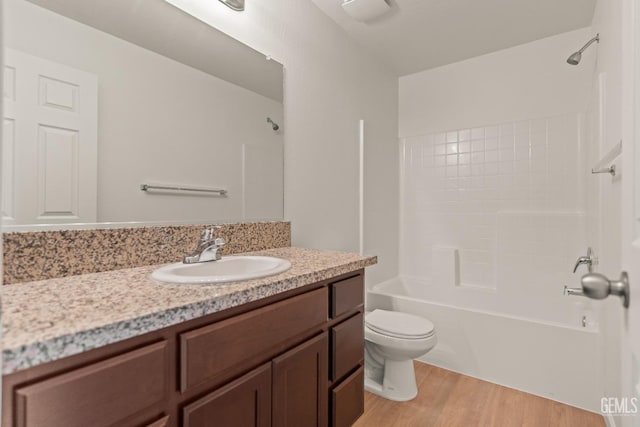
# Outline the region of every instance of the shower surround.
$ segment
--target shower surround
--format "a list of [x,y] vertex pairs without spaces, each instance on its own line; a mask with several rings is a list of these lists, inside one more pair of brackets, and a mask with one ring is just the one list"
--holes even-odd
[[572,272],[577,257],[586,253],[587,227],[585,180],[587,172],[584,117],[577,113],[537,119],[431,133],[401,139],[401,203],[400,278],[373,286],[368,295],[369,308],[393,309],[426,317],[435,324],[439,339],[437,346],[421,359],[425,362],[593,411],[598,410],[602,378],[590,369],[599,363],[599,306],[588,299],[563,295],[563,285],[575,286],[584,271]]
[[575,259],[586,251],[586,224],[584,188],[585,152],[582,147],[584,120],[580,114],[568,114],[547,118],[427,134],[403,139],[401,143],[402,172],[401,195],[401,275],[415,280],[424,280],[433,290],[430,300],[463,308],[487,310],[544,321],[580,326],[584,314],[589,327],[595,327],[596,320],[586,299],[566,297],[562,293],[564,283],[573,286],[578,277],[572,273]]
[[597,32],[592,28],[583,28],[400,78],[399,89],[399,128],[402,184],[401,208],[400,270],[399,279],[375,285],[368,295],[369,307],[388,307],[425,316],[435,323],[440,343],[424,358],[427,362],[470,375],[598,412],[604,378],[592,367],[601,365],[602,319],[600,302],[563,294],[563,286],[577,287],[584,267],[572,274],[576,259],[586,253],[588,242],[596,246],[587,236],[592,188],[591,161],[586,158],[596,134],[588,107],[593,98],[597,49],[586,50],[578,67],[566,64],[567,56]]

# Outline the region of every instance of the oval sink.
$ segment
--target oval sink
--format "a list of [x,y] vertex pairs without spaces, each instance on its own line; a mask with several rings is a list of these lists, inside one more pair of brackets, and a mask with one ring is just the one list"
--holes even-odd
[[228,256],[216,261],[190,264],[178,263],[166,265],[154,271],[151,276],[155,280],[172,283],[218,283],[247,280],[279,274],[289,269],[292,264],[287,260],[273,257],[261,256]]

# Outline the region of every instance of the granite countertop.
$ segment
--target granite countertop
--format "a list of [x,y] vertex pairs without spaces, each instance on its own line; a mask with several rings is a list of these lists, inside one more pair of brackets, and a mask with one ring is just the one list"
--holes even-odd
[[2,321],[3,375],[76,354],[263,298],[375,264],[377,257],[365,257],[352,253],[286,247],[249,253],[288,259],[292,265],[290,270],[275,276],[240,282],[221,284],[171,284],[155,282],[149,276],[159,265],[96,273],[4,286],[2,290]]

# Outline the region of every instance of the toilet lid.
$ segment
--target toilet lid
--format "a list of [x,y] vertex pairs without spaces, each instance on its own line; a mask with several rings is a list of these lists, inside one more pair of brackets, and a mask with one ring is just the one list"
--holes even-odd
[[365,325],[372,330],[381,334],[393,337],[411,339],[417,339],[426,338],[434,334],[434,326],[432,322],[424,318],[406,313],[376,309],[365,316]]

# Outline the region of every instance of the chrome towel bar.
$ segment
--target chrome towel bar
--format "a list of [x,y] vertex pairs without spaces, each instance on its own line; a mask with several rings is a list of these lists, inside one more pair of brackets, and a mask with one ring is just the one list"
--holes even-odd
[[140,184],[140,190],[146,192],[156,190],[170,191],[187,192],[192,192],[212,194],[217,194],[221,196],[226,196],[228,191],[224,189],[216,189],[200,188],[190,187],[176,186],[166,185],[144,184]]

